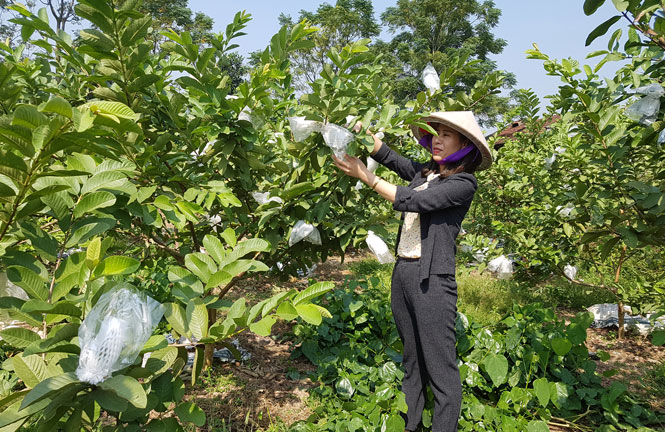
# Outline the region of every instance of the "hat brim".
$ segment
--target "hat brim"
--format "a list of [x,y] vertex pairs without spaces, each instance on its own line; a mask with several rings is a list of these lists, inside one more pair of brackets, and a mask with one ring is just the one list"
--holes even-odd
[[[482,156],[482,162],[477,168],[477,170],[483,170],[487,169],[491,166],[493,159],[488,145],[485,139],[476,123],[472,124],[468,126],[459,124],[448,119],[440,115],[431,115],[420,119],[421,122],[431,123],[430,122],[443,124],[457,131],[471,141],[478,149]],[[427,132],[416,125],[410,125],[411,129],[417,141]]]

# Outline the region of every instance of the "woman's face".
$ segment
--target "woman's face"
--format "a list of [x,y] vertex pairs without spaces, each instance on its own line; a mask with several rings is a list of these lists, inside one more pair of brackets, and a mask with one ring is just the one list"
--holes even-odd
[[462,149],[466,145],[466,141],[460,133],[453,129],[440,123],[432,123],[431,125],[436,131],[438,135],[434,135],[432,138],[432,151],[433,159],[437,162],[454,153]]

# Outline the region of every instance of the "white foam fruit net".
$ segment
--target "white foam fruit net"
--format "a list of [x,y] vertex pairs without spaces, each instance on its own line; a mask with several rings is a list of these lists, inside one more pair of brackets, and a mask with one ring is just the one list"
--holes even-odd
[[103,294],[85,318],[78,331],[81,350],[78,367],[76,373],[79,379],[94,385],[99,383],[110,377],[112,373],[133,364],[136,360],[140,351],[150,336],[161,318],[163,311],[162,305],[150,297],[130,286],[121,286]]

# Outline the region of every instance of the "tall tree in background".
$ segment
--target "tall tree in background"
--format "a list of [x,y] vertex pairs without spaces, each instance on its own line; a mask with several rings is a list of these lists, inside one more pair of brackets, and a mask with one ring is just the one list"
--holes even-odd
[[139,5],[138,10],[143,13],[151,16],[153,20],[153,31],[146,36],[153,41],[156,51],[160,43],[164,38],[159,33],[167,29],[172,29],[179,33],[185,31],[190,32],[194,41],[204,43],[212,38],[213,19],[204,13],[200,12],[194,13],[188,6],[188,0],[144,0],[140,2],[136,0],[124,0],[124,2],[133,2]]
[[[309,12],[302,9],[296,23],[306,19],[320,30],[313,37],[316,46],[311,49],[296,51],[291,59],[294,70],[294,81],[297,89],[303,91],[308,90],[309,84],[316,80],[325,63],[332,63],[325,54],[333,47],[339,49],[352,42],[365,38],[372,38],[380,34],[380,27],[374,16],[374,10],[371,0],[338,0],[334,6],[327,3],[321,4],[315,12]],[[280,25],[287,25],[291,26],[295,23],[290,16],[281,14],[279,18]]]
[[[418,92],[424,90],[419,74],[430,61],[439,72],[459,57],[465,55],[481,61],[481,68],[462,77],[454,90],[467,90],[489,72],[496,70],[496,63],[488,59],[488,55],[501,53],[506,44],[505,40],[494,37],[492,30],[498,23],[501,12],[491,0],[482,1],[474,0],[397,0],[397,5],[387,8],[381,17],[383,22],[395,36],[390,42],[379,41],[375,45],[375,49],[384,55],[384,61],[393,69],[394,95],[399,101],[413,99]],[[494,95],[488,95],[475,110],[483,114],[481,119],[487,124],[499,114],[507,109],[507,99]],[[515,78],[511,75],[506,81],[507,88],[515,84]]]
[[75,14],[74,7],[76,3],[76,0],[40,0],[42,4],[46,6],[56,22],[56,29],[59,30],[65,31],[67,23],[70,22],[75,23],[80,22],[80,18]]

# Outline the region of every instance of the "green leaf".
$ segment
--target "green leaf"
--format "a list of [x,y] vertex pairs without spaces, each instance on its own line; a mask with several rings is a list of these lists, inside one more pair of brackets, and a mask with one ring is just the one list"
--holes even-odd
[[59,114],[68,118],[72,120],[72,108],[70,104],[65,99],[61,97],[56,95],[51,97],[51,99],[40,106],[40,110],[43,112],[47,112]]
[[133,258],[122,256],[110,256],[103,260],[97,267],[95,271],[96,274],[107,276],[112,275],[131,274],[135,272],[140,265],[139,261]]
[[82,313],[80,308],[73,303],[65,301],[54,303],[49,303],[44,301],[32,299],[28,301],[22,306],[21,311],[28,313],[34,313],[32,312],[60,315],[64,315],[76,317],[80,317]]
[[119,397],[126,400],[134,406],[141,409],[146,407],[147,403],[147,396],[143,387],[136,379],[125,375],[116,375],[102,382],[97,386],[100,388],[109,391],[115,394]]
[[611,252],[614,247],[621,239],[618,237],[613,237],[611,238],[605,242],[601,249],[600,254],[600,259],[604,261]]
[[213,272],[217,270],[213,260],[207,256],[203,254],[199,253],[192,253],[185,256],[185,266],[200,279],[205,283],[208,282]]
[[279,196],[285,201],[283,202],[287,202],[307,192],[315,189],[314,185],[310,182],[303,182],[291,186],[285,189]]
[[220,262],[220,268],[224,265],[228,264],[241,258],[250,253],[254,252],[264,252],[270,250],[270,243],[262,239],[258,239],[254,238],[240,242],[236,246],[224,259],[223,265]]
[[400,414],[391,414],[386,420],[384,424],[386,428],[382,428],[382,431],[389,432],[401,432],[405,430],[405,421]]
[[14,111],[11,125],[22,126],[31,129],[35,129],[40,126],[47,124],[48,120],[46,116],[38,111],[36,107],[31,105],[19,105]]
[[202,299],[194,299],[187,304],[186,313],[188,327],[193,337],[200,339],[207,337],[208,333],[208,314],[206,306]]
[[504,355],[498,354],[490,354],[484,359],[483,364],[495,387],[497,387],[505,382],[507,376],[508,370],[508,361]]
[[108,411],[119,412],[117,413],[127,411],[128,407],[128,401],[120,397],[114,392],[98,388],[90,394],[99,405],[103,409]]
[[605,34],[613,24],[614,24],[622,17],[619,15],[612,17],[607,20],[595,28],[587,37],[585,42],[585,46],[589,46],[595,39]]
[[47,352],[68,352],[76,354],[80,351],[78,346],[70,343],[69,341],[78,335],[79,324],[73,323],[69,323],[61,326],[55,327],[49,332],[48,338],[35,341],[26,348],[23,354],[25,356]]
[[585,0],[583,5],[583,9],[584,13],[588,16],[593,14],[594,13],[604,4],[605,0]]
[[137,114],[126,105],[120,102],[106,101],[92,101],[82,105],[89,108],[94,113],[99,115],[110,116],[132,120],[137,120],[138,118]]
[[112,193],[105,191],[98,191],[85,196],[84,196],[74,209],[74,216],[78,218],[84,214],[100,208],[103,208],[111,206],[116,203],[116,197]]
[[178,418],[183,422],[196,424],[194,425],[201,427],[205,425],[206,419],[205,414],[196,404],[189,402],[184,402],[175,407],[175,412],[178,416]]
[[31,222],[23,222],[21,225],[21,231],[31,243],[33,247],[42,253],[42,256],[52,262],[56,260],[58,250],[59,242],[35,224]]
[[165,372],[174,365],[175,362],[178,358],[178,348],[174,347],[166,347],[153,352],[146,362],[145,369],[151,373],[151,377],[156,378]]
[[310,304],[299,304],[295,306],[299,316],[305,321],[311,324],[316,325],[321,324],[322,320],[321,312],[314,305]]
[[191,375],[191,381],[192,385],[196,385],[197,382],[203,369],[205,354],[204,347],[198,344],[195,349],[195,355]]
[[153,186],[149,187],[143,187],[138,189],[137,200],[140,204],[141,203],[151,196],[155,191],[157,187],[158,186]]
[[85,181],[81,189],[80,194],[83,195],[93,192],[101,188],[112,189],[122,186],[128,180],[124,173],[116,171],[104,171],[94,175]]
[[48,289],[46,288],[45,281],[37,274],[33,271],[25,267],[14,266],[7,269],[7,276],[10,281],[24,290],[31,298],[43,300],[48,300]]
[[297,306],[298,304],[308,302],[315,298],[320,296],[328,292],[334,288],[334,282],[318,282],[308,287],[308,288],[301,292],[292,300],[293,304]]
[[628,7],[630,2],[627,0],[613,0],[614,5],[616,9],[620,12],[623,12],[627,10],[627,6]]
[[222,232],[221,236],[225,241],[231,248],[235,248],[235,247],[237,243],[237,238],[235,232],[232,228],[227,228]]
[[567,354],[572,348],[572,344],[569,339],[565,338],[554,338],[551,342],[552,348],[557,355],[563,356]]
[[72,235],[65,245],[67,247],[73,247],[85,242],[96,235],[98,235],[110,229],[116,224],[116,220],[112,218],[87,217],[76,222],[72,227]]
[[216,287],[223,287],[227,285],[233,278],[228,272],[221,270],[210,276],[206,285],[206,290],[212,289]]
[[539,420],[531,420],[527,425],[527,432],[549,432],[550,430],[546,422]]
[[101,255],[101,238],[95,237],[89,244],[86,253],[86,263],[87,267],[91,270],[95,268],[99,262]]
[[83,388],[85,385],[79,381],[75,373],[73,372],[69,372],[61,375],[52,377],[45,380],[36,385],[24,398],[20,406],[21,410],[26,408],[35,403],[40,401],[45,398],[49,397],[68,389],[79,386]]
[[652,343],[657,346],[661,346],[665,344],[665,330],[657,330],[652,333]]
[[165,310],[164,316],[171,325],[175,331],[181,335],[187,336],[189,333],[186,318],[185,320],[186,315],[185,310],[179,304],[175,303],[168,303],[164,304]]
[[226,253],[224,247],[221,242],[218,238],[211,235],[206,235],[203,240],[203,244],[205,248],[207,254],[211,256],[219,265],[225,257]]
[[0,337],[8,344],[13,347],[20,348],[25,348],[34,342],[41,339],[38,334],[28,329],[17,327],[13,327],[15,328],[10,328],[0,331]]
[[280,304],[277,309],[276,314],[281,318],[287,321],[293,320],[298,317],[298,311],[290,302],[286,301]]
[[609,360],[611,356],[610,355],[608,352],[601,350],[600,349],[597,353],[598,356],[601,361],[605,362]]
[[154,335],[150,337],[141,350],[140,354],[144,354],[150,352],[156,351],[164,348],[168,346],[168,342],[166,338],[160,334]]
[[537,397],[540,403],[543,407],[547,407],[550,400],[550,390],[549,383],[545,377],[537,379],[533,382],[533,386]]
[[263,337],[269,336],[271,331],[272,327],[277,320],[272,315],[268,315],[257,322],[251,323],[249,326],[250,331],[260,336],[265,336]]
[[31,355],[27,356],[21,355],[12,356],[12,365],[16,374],[24,383],[29,388],[33,388],[46,378],[46,365],[43,359],[38,355]]

